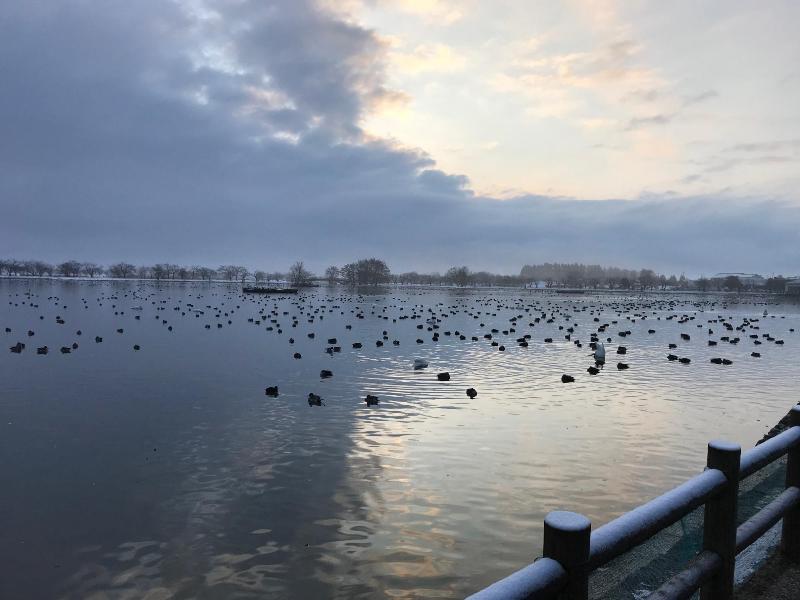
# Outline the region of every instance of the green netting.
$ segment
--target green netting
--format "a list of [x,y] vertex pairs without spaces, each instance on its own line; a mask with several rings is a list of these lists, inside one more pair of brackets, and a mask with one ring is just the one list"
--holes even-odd
[[[700,507],[676,523],[662,531],[646,542],[610,562],[604,567],[595,571],[590,577],[590,599],[622,599],[641,600],[675,574],[684,569],[687,564],[702,548],[704,507]],[[784,489],[786,462],[785,458],[771,464],[742,482],[740,488],[738,517],[740,525],[758,512]]]
[[746,479],[740,482],[739,493],[738,524],[745,522],[781,493],[785,488],[786,466],[786,458],[783,457],[760,470]]
[[610,562],[604,567],[595,571],[590,578],[590,599],[640,599],[645,597],[670,577],[684,568],[686,564],[700,549],[702,541],[703,511],[702,506],[679,521],[663,530],[644,543]]

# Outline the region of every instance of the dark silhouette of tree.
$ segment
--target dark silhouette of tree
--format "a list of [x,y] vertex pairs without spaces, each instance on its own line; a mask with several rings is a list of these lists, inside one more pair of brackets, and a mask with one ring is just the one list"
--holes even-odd
[[340,271],[338,267],[334,266],[329,266],[325,272],[325,276],[328,282],[328,283],[332,285],[336,283],[340,275]]
[[340,273],[343,280],[350,285],[371,285],[376,286],[389,281],[391,277],[391,272],[386,263],[382,260],[374,258],[364,259],[345,265],[341,268]]
[[776,277],[771,277],[767,279],[765,286],[768,291],[778,293],[782,293],[786,291],[786,287],[787,279],[781,275]]
[[312,273],[305,269],[303,261],[298,261],[290,267],[288,275],[289,280],[292,285],[296,287],[300,287],[309,285],[313,277]]
[[723,284],[724,288],[730,291],[740,292],[744,286],[738,276],[730,275],[724,278]]
[[446,272],[445,277],[447,281],[460,287],[464,287],[470,284],[472,279],[469,269],[465,266],[459,267],[452,267]]
[[65,277],[75,277],[79,275],[81,271],[81,263],[75,260],[71,260],[60,263],[57,268],[60,274]]
[[136,267],[130,263],[122,262],[121,262],[110,265],[108,268],[108,272],[112,277],[117,278],[129,278],[133,276],[136,271]]

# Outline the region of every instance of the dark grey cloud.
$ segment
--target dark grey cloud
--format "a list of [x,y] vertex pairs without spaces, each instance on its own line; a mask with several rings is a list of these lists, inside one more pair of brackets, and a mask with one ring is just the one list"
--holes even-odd
[[255,267],[279,269],[302,257],[315,269],[369,255],[385,257],[394,269],[442,269],[456,263],[512,273],[526,261],[579,260],[695,273],[725,270],[796,270],[800,211],[790,204],[758,199],[648,197],[632,201],[586,202],[572,199],[528,196],[503,201],[472,194],[465,177],[440,172],[429,156],[363,137],[359,121],[376,103],[396,101],[399,95],[385,85],[384,47],[374,33],[300,0],[226,2],[186,5],[151,0],[93,2],[69,0],[58,2],[4,3],[0,12],[0,255],[58,260],[67,257],[105,261],[219,263],[239,261]]

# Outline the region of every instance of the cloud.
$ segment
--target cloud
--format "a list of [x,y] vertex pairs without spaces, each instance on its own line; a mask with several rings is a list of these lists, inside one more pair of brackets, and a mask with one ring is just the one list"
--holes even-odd
[[464,15],[463,10],[458,2],[453,2],[446,0],[384,0],[384,3],[401,11],[423,18],[428,22],[446,25],[450,25],[462,19]]
[[705,158],[694,162],[700,169],[684,178],[685,183],[693,183],[704,181],[708,176],[726,172],[736,169],[740,170],[752,167],[758,167],[762,169],[772,167],[783,167],[789,165],[800,164],[800,139],[783,139],[779,140],[739,143],[725,147],[720,151]]
[[[779,202],[709,197],[590,202],[530,195],[501,200],[472,194],[466,176],[441,172],[430,155],[364,136],[359,123],[376,105],[395,96],[386,83],[387,45],[374,33],[312,3],[299,1],[174,3],[112,0],[101,3],[7,3],[0,8],[0,72],[5,80],[0,106],[0,255],[107,261],[210,263],[243,262],[253,267],[280,269],[302,257],[316,270],[363,256],[380,255],[395,269],[443,269],[453,263],[510,272],[533,260],[578,260],[686,271],[792,269],[798,262],[800,218],[798,207]],[[567,72],[560,75],[553,61],[543,66],[545,76],[572,82],[601,77],[613,70],[585,58],[567,60]],[[631,51],[623,46],[603,55],[622,57]]]
[[537,39],[535,43],[510,43],[508,49],[509,57],[504,63],[510,65],[490,78],[490,84],[496,92],[517,94],[529,103],[525,114],[538,118],[556,118],[574,120],[580,127],[598,114],[615,115],[620,95],[635,99],[642,89],[654,90],[663,87],[664,83],[656,70],[640,64],[641,45],[630,39],[614,39],[589,50],[569,52],[552,52]]
[[[653,125],[666,125],[671,123],[681,116],[687,108],[714,98],[719,96],[715,90],[708,90],[703,92],[690,96],[684,98],[681,103],[680,108],[672,112],[653,115],[642,117],[635,117],[629,120],[626,129],[629,131]],[[634,95],[647,102],[656,100],[660,95],[654,90],[649,90],[645,92],[635,92]]]
[[714,98],[718,97],[720,95],[714,90],[708,90],[703,92],[684,98],[683,103],[683,107],[687,107],[692,105],[701,103]]
[[628,123],[626,130],[633,130],[652,125],[665,125],[671,123],[678,115],[678,113],[673,113],[671,114],[658,114],[645,117],[639,117],[631,119]]
[[451,47],[445,44],[434,43],[432,44],[421,44],[409,51],[398,50],[391,53],[390,58],[393,66],[402,73],[415,75],[422,73],[444,73],[460,71],[466,67],[466,58],[459,54]]

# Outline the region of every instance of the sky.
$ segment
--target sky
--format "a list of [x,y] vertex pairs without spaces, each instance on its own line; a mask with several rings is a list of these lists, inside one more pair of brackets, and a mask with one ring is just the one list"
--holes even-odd
[[526,263],[580,261],[694,276],[725,271],[800,274],[800,38],[793,31],[800,19],[800,4],[792,0],[751,1],[725,0],[654,2],[610,0],[218,0],[17,0],[0,5],[0,256],[58,261],[66,259],[220,265],[232,262],[267,270],[283,270],[299,258],[316,271],[370,255],[385,259],[393,270],[442,271],[454,265],[514,274]]

